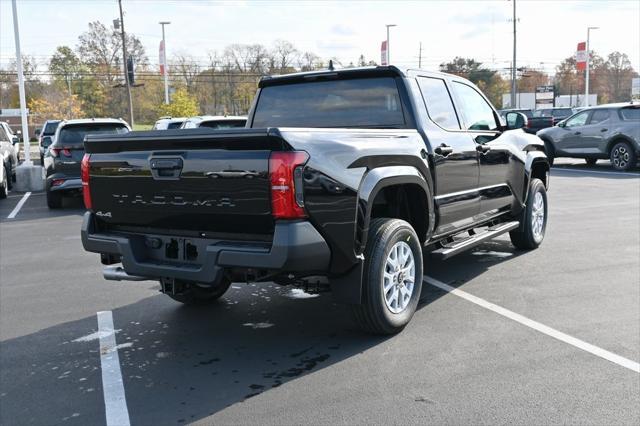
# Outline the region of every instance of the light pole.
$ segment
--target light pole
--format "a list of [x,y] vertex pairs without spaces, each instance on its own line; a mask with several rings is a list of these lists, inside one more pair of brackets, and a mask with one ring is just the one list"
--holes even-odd
[[387,43],[387,65],[391,65],[390,56],[390,43],[389,28],[397,26],[396,24],[386,24],[386,31],[387,35],[386,39]]
[[16,0],[12,0],[12,6],[15,42],[17,72],[18,76],[19,96],[21,114],[23,143],[25,159],[24,163],[31,166],[30,153],[30,144],[29,140],[25,92],[23,68],[20,45],[18,21]]
[[586,53],[586,63],[585,86],[585,95],[584,106],[587,107],[589,106],[589,85],[590,63],[590,30],[600,29],[597,27],[588,27],[587,30]]
[[131,83],[129,80],[129,75],[127,69],[127,63],[126,40],[123,16],[122,5],[121,0],[118,0],[119,10],[120,15],[121,35],[123,54],[123,61],[124,67],[125,81],[128,97],[128,101],[130,116],[130,124],[133,129],[134,123],[134,119],[133,104],[131,90]]
[[164,85],[165,93],[165,104],[169,104],[169,100],[168,77],[168,70],[166,56],[165,28],[165,25],[168,25],[172,22],[166,21],[162,21],[158,23],[162,26],[162,56],[161,60],[163,65]]
[[516,30],[517,26],[516,7],[516,0],[513,0],[513,51],[511,85],[511,108],[516,108],[516,102],[517,81],[517,76],[516,69],[517,71],[516,60]]

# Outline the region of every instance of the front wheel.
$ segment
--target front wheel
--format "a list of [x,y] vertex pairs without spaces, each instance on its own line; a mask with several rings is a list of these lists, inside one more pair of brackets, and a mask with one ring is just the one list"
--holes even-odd
[[617,142],[612,148],[610,154],[610,159],[611,163],[616,170],[621,171],[626,171],[632,168],[635,164],[636,159],[635,154],[630,144],[626,142]]
[[231,283],[228,279],[224,278],[217,286],[201,286],[196,283],[188,285],[184,285],[184,289],[180,294],[169,295],[172,299],[184,304],[194,306],[201,306],[211,304],[220,298],[228,289]]
[[540,179],[532,179],[528,191],[526,205],[522,212],[520,220],[520,226],[516,229],[510,232],[510,238],[513,245],[519,249],[528,250],[537,248],[542,242],[545,236],[548,213],[546,189],[543,183]]
[[423,273],[422,250],[421,244],[412,226],[405,221],[397,219],[379,218],[373,220],[370,226],[365,254],[363,285],[362,304],[352,306],[354,317],[360,328],[369,333],[387,335],[398,333],[408,324],[415,312],[421,293]]

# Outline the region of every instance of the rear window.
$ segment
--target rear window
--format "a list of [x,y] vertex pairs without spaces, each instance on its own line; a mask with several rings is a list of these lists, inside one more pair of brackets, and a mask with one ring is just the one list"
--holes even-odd
[[42,132],[43,135],[53,135],[57,129],[59,122],[50,122],[46,124],[43,131]]
[[214,121],[205,121],[201,122],[199,127],[208,128],[218,129],[241,128],[245,127],[246,120],[216,120]]
[[167,127],[167,129],[177,129],[181,127],[184,122],[179,122],[180,121],[176,122],[170,122]]
[[252,128],[268,127],[359,127],[396,128],[405,126],[405,121],[400,101],[397,84],[393,78],[376,78],[312,82],[265,87],[261,91],[253,121]]
[[640,120],[640,108],[622,108],[619,112],[620,115],[622,119],[623,120],[627,121],[628,120]]
[[56,141],[55,144],[59,146],[75,146],[83,144],[84,138],[87,134],[110,134],[115,133],[120,134],[127,133],[128,129],[124,125],[116,123],[111,124],[101,124],[79,125],[73,125],[64,127],[60,132],[59,136]]

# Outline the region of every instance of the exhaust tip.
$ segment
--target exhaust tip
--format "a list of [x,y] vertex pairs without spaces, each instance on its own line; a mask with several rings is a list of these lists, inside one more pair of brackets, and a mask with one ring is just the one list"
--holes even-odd
[[107,266],[103,268],[103,276],[105,280],[116,281],[142,281],[149,280],[149,278],[140,276],[130,275],[120,266]]

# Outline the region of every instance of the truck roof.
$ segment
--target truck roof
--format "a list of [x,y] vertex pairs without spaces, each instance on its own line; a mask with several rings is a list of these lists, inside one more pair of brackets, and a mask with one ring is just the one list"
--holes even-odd
[[390,66],[371,66],[341,69],[312,71],[262,77],[259,83],[259,88],[270,86],[300,82],[328,79],[333,79],[363,77],[383,77],[387,76],[394,77],[408,77],[416,75],[437,76],[444,78],[460,78],[452,74],[408,68],[402,69],[392,65]]

